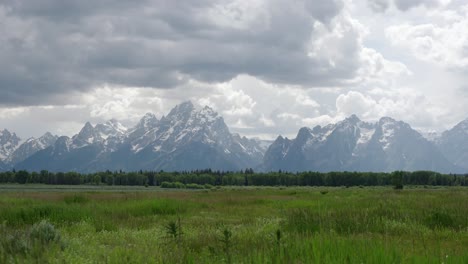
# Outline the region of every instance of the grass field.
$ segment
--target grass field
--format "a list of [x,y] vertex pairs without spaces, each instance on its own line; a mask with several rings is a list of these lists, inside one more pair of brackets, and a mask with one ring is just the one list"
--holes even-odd
[[73,189],[66,187],[2,185],[0,189],[0,263],[227,263],[468,263],[468,188],[456,187],[425,188],[415,187],[397,191],[390,187],[342,188],[295,188],[291,187],[235,188],[224,187],[216,189],[196,191],[137,187],[104,188],[83,186]]

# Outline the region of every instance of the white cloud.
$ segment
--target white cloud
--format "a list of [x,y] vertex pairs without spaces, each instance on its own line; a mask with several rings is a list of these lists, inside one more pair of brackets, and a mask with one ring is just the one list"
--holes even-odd
[[[419,129],[427,130],[435,128],[439,121],[445,119],[448,110],[442,108],[436,104],[428,100],[426,96],[411,89],[404,90],[392,89],[382,90],[384,89],[374,89],[365,94],[355,91],[351,91],[345,94],[340,94],[336,100],[336,106],[337,110],[336,117],[342,119],[352,114],[355,114],[362,119],[368,121],[375,121],[384,116],[388,116],[398,120],[402,120]],[[440,127],[435,130],[442,130]]]
[[11,119],[16,118],[22,114],[28,111],[29,109],[25,107],[15,107],[13,108],[0,108],[0,119]]
[[361,116],[365,118],[368,117],[369,113],[374,113],[377,102],[370,97],[355,91],[351,91],[346,94],[340,94],[336,100],[336,106],[338,113],[347,116],[354,114]]
[[393,45],[409,50],[413,56],[423,61],[434,63],[450,70],[464,71],[468,71],[468,5],[460,8],[458,12],[453,12],[435,11],[431,14],[443,19],[439,24],[432,23],[416,24],[417,25],[409,24],[395,25],[387,28],[386,35]]

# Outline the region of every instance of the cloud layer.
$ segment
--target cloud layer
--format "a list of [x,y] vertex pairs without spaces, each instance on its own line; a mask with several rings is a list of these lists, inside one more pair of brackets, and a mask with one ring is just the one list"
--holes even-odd
[[356,22],[346,15],[345,5],[341,0],[327,1],[296,1],[292,3],[278,0],[268,1],[249,1],[245,0],[227,1],[130,1],[126,0],[108,1],[41,0],[32,2],[18,0],[0,3],[0,30],[3,34],[0,38],[0,56],[2,63],[0,70],[0,88],[3,94],[0,103],[25,105],[62,102],[69,91],[84,91],[104,84],[160,88],[174,88],[192,79],[209,83],[229,81],[240,74],[248,74],[273,83],[298,84],[310,87],[343,84],[355,78],[362,62],[361,32]]
[[131,126],[145,112],[155,112],[160,117],[176,104],[189,99],[201,105],[210,105],[223,115],[232,130],[248,135],[273,138],[278,134],[293,136],[300,127],[335,122],[351,114],[358,114],[362,119],[373,120],[385,115],[404,120],[424,130],[442,130],[467,117],[468,113],[464,107],[468,101],[466,89],[468,66],[468,6],[460,0],[356,0],[301,0],[297,1],[267,0],[206,0],[184,1],[151,0],[133,1],[11,0],[0,3],[0,126],[18,131],[23,137],[48,131],[72,135],[87,121],[98,123],[114,117]]

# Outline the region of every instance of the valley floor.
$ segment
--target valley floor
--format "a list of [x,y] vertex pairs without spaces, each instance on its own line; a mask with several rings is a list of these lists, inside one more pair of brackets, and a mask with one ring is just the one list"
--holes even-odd
[[19,185],[0,185],[0,263],[468,263],[468,187],[406,187],[398,192],[390,187],[338,188],[314,187],[224,187],[207,190],[169,190],[156,187],[118,187]]

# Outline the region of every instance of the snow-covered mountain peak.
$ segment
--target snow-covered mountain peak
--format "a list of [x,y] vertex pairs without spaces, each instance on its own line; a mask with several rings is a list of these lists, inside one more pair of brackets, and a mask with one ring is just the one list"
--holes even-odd
[[39,151],[47,148],[55,143],[58,137],[54,135],[52,135],[49,131],[42,136],[37,139],[33,137],[28,139],[15,150],[7,159],[7,163],[13,165],[26,159],[32,155]]
[[98,134],[102,139],[106,139],[112,136],[114,137],[123,136],[126,132],[128,129],[115,119],[111,119],[103,124],[99,124],[94,127],[94,132]]
[[72,138],[73,143],[72,148],[80,148],[94,143],[101,140],[102,139],[93,126],[90,122],[86,122],[86,123],[79,133]]
[[3,161],[17,149],[21,142],[21,138],[17,137],[15,133],[12,133],[6,129],[2,130],[0,130],[0,161]]
[[345,170],[370,171],[419,170],[453,171],[457,169],[437,151],[434,145],[426,140],[406,123],[385,117],[374,123],[369,123],[359,120],[355,115],[342,121],[322,127],[316,126],[311,130],[303,128],[299,131],[298,136],[289,143],[279,138],[270,146],[264,157],[264,165],[266,170],[309,171],[326,171]]

